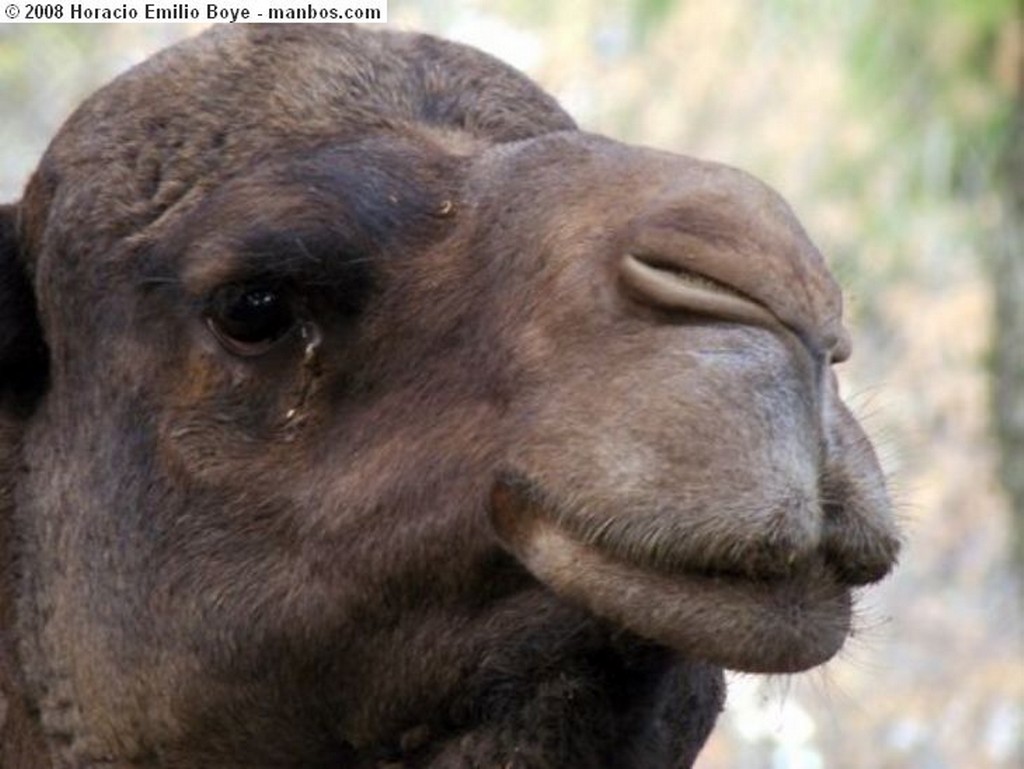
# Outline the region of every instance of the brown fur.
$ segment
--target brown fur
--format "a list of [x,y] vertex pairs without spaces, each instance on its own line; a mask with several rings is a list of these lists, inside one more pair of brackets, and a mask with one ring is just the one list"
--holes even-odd
[[[523,77],[478,52],[424,36],[342,28],[221,27],[153,57],[89,99],[60,130],[17,206],[0,209],[0,383],[4,418],[0,459],[0,677],[4,769],[75,767],[690,767],[722,704],[721,666],[757,671],[798,671],[830,658],[848,633],[851,588],[883,577],[899,547],[872,448],[839,399],[829,364],[848,355],[839,291],[792,213],[772,191],[735,169],[630,147],[578,131],[558,105]],[[213,309],[222,287],[245,282],[287,293],[297,323],[281,339],[251,354],[228,338]]]

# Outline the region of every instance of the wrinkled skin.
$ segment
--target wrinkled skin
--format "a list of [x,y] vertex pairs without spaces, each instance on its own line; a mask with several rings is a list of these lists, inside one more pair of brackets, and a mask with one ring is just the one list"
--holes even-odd
[[222,27],[152,58],[88,100],[60,131],[18,203],[0,210],[2,442],[0,496],[0,681],[4,767],[564,767],[657,769],[690,766],[724,699],[721,669],[790,673],[823,663],[838,651],[850,629],[851,589],[884,577],[899,549],[882,478],[869,443],[840,400],[831,366],[850,354],[837,285],[786,204],[759,182],[732,168],[624,145],[580,131],[546,94],[490,57],[431,38],[351,29]]

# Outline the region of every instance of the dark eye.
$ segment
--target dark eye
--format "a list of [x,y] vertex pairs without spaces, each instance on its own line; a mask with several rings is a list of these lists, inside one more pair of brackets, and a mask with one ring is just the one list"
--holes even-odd
[[296,325],[297,319],[292,303],[287,293],[278,287],[264,284],[225,285],[213,294],[207,312],[207,324],[226,350],[239,355],[248,356],[258,355],[267,351]]

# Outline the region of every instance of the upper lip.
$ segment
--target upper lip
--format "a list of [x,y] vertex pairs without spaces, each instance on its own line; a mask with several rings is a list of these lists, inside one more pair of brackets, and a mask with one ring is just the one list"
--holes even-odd
[[717,554],[705,555],[692,549],[692,538],[677,530],[668,539],[668,545],[653,535],[631,530],[629,526],[613,526],[626,520],[609,517],[603,525],[565,512],[534,484],[522,478],[498,482],[517,498],[525,514],[544,519],[561,529],[581,545],[603,554],[610,559],[661,574],[670,579],[674,576],[696,577],[737,582],[777,583],[800,582],[811,571],[827,570],[840,585],[850,582],[830,563],[827,553],[815,542],[800,543],[789,541],[753,541],[741,551],[732,550],[726,555]]

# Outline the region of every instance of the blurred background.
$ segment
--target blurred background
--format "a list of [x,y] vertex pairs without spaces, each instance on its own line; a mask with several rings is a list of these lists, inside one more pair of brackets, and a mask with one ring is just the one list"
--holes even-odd
[[[788,198],[846,288],[856,353],[841,369],[844,392],[876,441],[895,495],[908,542],[897,574],[865,595],[856,635],[838,659],[816,672],[785,678],[733,677],[727,711],[698,765],[701,769],[886,769],[1019,769],[1024,766],[1024,120],[1022,81],[1024,38],[1019,0],[593,0],[497,0],[481,3],[440,0],[390,0],[390,26],[430,31],[484,48],[528,73],[559,98],[584,128],[625,140],[740,166],[762,178]],[[0,201],[15,200],[51,135],[84,95],[163,45],[199,30],[187,25],[0,26]]]

